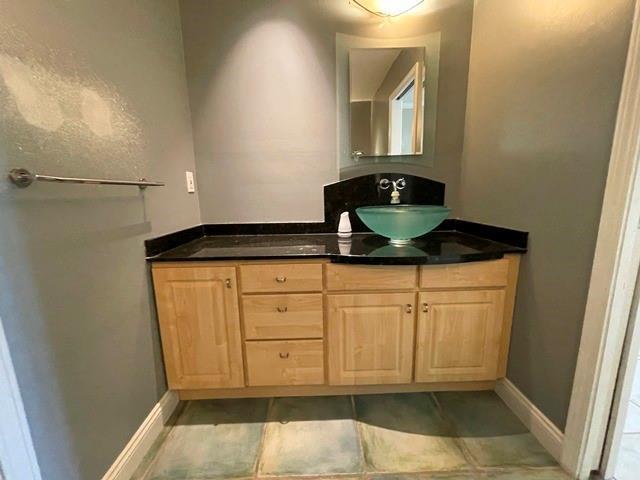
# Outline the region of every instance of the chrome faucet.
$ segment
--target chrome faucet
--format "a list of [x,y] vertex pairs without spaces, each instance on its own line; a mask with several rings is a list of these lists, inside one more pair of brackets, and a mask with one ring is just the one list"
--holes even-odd
[[391,204],[400,204],[400,195],[399,191],[405,188],[406,182],[404,178],[401,178],[395,181],[389,180],[384,178],[379,181],[379,187],[383,190],[385,190],[392,186],[394,191],[391,194]]

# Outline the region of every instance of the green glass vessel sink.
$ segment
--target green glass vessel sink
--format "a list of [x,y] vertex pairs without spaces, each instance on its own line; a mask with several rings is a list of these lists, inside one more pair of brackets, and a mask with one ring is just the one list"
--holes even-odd
[[422,205],[404,205],[388,205],[360,207],[356,209],[356,213],[366,226],[378,234],[390,239],[390,243],[396,245],[407,245],[412,239],[430,232],[444,221],[452,210],[444,206]]

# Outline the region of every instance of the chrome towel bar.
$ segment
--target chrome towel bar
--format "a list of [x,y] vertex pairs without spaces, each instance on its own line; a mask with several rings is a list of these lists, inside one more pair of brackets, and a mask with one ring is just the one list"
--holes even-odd
[[166,186],[161,182],[148,181],[144,178],[136,181],[103,179],[64,177],[47,175],[35,174],[23,168],[15,168],[9,172],[8,177],[15,185],[21,188],[25,188],[29,186],[35,181],[84,184],[118,185],[137,186],[141,189],[151,186]]

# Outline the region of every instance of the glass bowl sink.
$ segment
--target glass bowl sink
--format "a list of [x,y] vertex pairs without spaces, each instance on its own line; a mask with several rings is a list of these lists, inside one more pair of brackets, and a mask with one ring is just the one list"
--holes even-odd
[[408,205],[387,205],[360,207],[356,209],[356,213],[365,225],[376,233],[390,239],[390,244],[403,245],[411,243],[411,239],[421,236],[431,231],[443,222],[452,210],[444,206],[424,205]]

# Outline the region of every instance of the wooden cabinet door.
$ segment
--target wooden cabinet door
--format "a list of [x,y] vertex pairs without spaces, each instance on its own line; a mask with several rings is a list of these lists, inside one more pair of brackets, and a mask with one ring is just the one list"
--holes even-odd
[[235,267],[188,266],[184,267],[159,267],[153,268],[153,275],[164,356],[169,388],[174,389],[188,389],[244,386],[238,303]]
[[460,291],[423,292],[419,294],[419,309],[416,360],[416,382],[440,382],[496,379],[503,319],[504,290],[471,290]]
[[385,384],[410,383],[412,379],[415,307],[415,293],[383,293],[379,294],[327,295],[328,321],[327,329],[329,368],[329,384],[336,385]]

